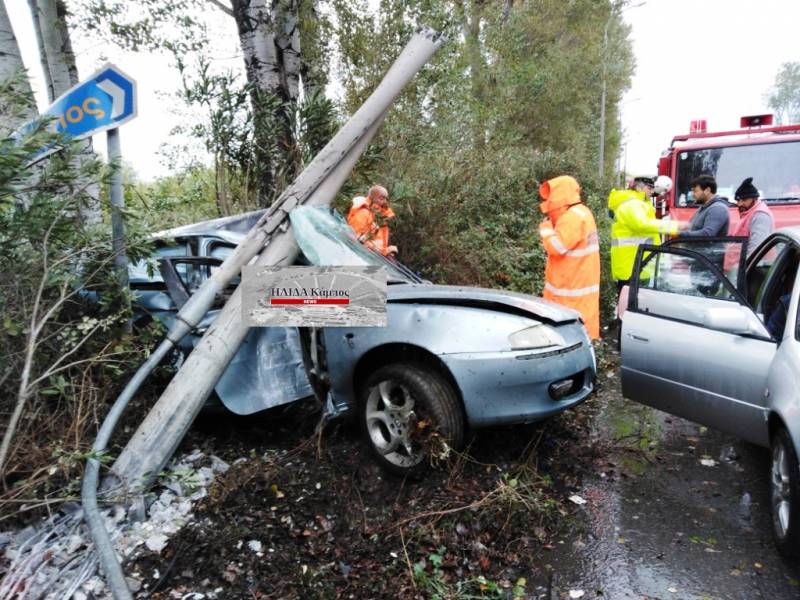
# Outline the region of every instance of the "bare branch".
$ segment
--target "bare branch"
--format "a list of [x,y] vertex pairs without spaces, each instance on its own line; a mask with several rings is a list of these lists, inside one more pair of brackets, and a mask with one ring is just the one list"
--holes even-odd
[[233,17],[234,15],[232,8],[224,4],[219,0],[207,0],[212,4],[219,8],[222,11],[229,16]]

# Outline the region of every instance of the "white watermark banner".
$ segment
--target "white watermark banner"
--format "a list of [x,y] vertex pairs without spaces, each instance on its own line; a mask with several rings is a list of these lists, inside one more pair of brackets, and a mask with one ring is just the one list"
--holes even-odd
[[371,266],[357,267],[272,267],[244,266],[242,273],[243,295],[242,299],[243,319],[250,326],[315,327],[386,326],[386,297],[387,275],[384,268]]

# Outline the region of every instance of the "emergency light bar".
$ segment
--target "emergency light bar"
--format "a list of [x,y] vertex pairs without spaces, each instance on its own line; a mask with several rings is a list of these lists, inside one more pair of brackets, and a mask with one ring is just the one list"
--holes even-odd
[[773,114],[762,114],[764,115],[743,116],[740,120],[740,128],[746,128],[773,125]]
[[707,119],[697,119],[690,122],[690,134],[698,134],[707,132]]

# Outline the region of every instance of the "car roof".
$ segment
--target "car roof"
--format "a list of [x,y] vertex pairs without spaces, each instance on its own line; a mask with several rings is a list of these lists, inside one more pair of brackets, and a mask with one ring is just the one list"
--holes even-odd
[[169,239],[198,236],[209,236],[218,237],[231,242],[237,244],[258,221],[267,209],[261,209],[252,212],[195,223],[160,231],[152,234],[151,237],[157,239]]
[[780,233],[788,237],[797,244],[800,245],[800,225],[790,226],[781,228],[776,231],[776,233]]

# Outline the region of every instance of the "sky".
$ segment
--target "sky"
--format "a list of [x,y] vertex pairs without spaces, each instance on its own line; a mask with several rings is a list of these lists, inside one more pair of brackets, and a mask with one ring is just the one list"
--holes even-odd
[[[632,27],[632,42],[637,65],[632,85],[622,102],[621,112],[626,144],[619,161],[632,174],[655,173],[657,160],[674,135],[687,133],[691,119],[706,118],[710,131],[737,128],[741,116],[769,112],[764,98],[782,62],[800,61],[800,48],[796,32],[800,17],[800,0],[632,0],[623,17]],[[144,181],[170,172],[158,149],[170,138],[170,130],[182,120],[171,109],[181,104],[169,95],[179,87],[178,75],[167,56],[126,52],[98,41],[74,36],[79,74],[86,78],[109,59],[138,82],[139,116],[121,128],[122,153]],[[26,64],[31,74],[40,109],[47,105],[27,3],[22,0],[4,0]],[[213,35],[218,66],[243,70],[234,21],[211,6],[206,16]],[[105,135],[95,137],[94,149],[104,153]]]
[[637,65],[631,88],[624,98],[621,110],[627,148],[620,159],[630,174],[656,173],[657,159],[675,135],[688,133],[691,119],[705,118],[709,131],[737,129],[741,116],[769,113],[764,96],[773,84],[780,65],[785,62],[800,61],[800,44],[797,37],[797,28],[800,21],[800,0],[647,0],[643,6],[625,9],[623,16],[632,27],[631,35]]

